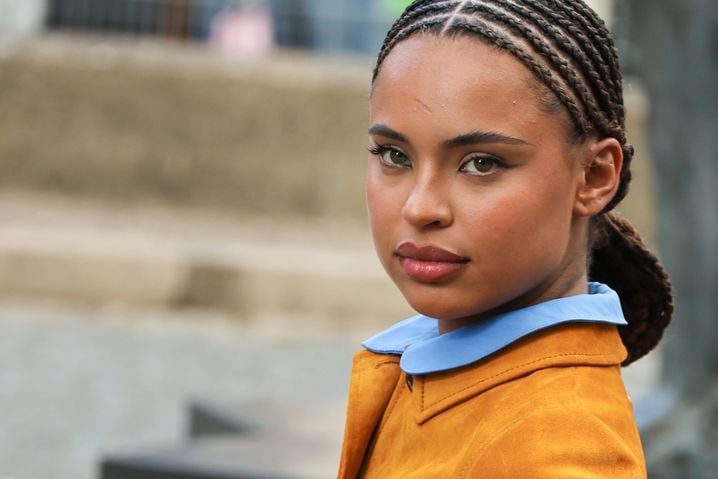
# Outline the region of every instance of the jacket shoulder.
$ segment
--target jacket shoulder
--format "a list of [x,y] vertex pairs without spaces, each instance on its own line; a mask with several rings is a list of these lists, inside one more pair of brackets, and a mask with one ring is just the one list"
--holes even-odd
[[458,478],[488,477],[573,478],[646,478],[645,462],[629,399],[621,382],[618,367],[580,367],[544,369],[502,386],[501,399],[495,405],[499,419],[493,426],[492,432],[479,443],[473,445],[466,459],[465,466]]

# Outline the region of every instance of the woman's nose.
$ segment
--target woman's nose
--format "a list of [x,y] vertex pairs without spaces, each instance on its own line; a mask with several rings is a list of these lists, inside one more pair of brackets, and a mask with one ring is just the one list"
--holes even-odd
[[402,215],[405,220],[416,228],[438,227],[437,228],[449,226],[453,222],[453,217],[449,199],[449,190],[448,186],[442,182],[432,181],[423,181],[416,184],[411,191],[402,209]]

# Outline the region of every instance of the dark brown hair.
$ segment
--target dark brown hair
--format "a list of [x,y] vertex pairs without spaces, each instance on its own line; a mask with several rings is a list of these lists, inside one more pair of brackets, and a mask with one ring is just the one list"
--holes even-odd
[[619,331],[629,354],[623,365],[633,362],[654,348],[671,318],[673,305],[670,283],[667,274],[654,254],[650,252],[637,232],[626,220],[611,211],[626,195],[631,178],[631,161],[635,150],[626,140],[622,80],[617,54],[610,32],[597,14],[580,0],[415,0],[389,30],[379,54],[373,77],[374,82],[385,58],[399,42],[418,33],[449,36],[467,35],[475,37],[513,55],[525,65],[568,113],[572,121],[575,139],[583,139],[592,135],[616,138],[622,146],[624,160],[617,193],[592,223],[592,251],[590,261],[590,279],[608,284],[618,292],[628,325]]

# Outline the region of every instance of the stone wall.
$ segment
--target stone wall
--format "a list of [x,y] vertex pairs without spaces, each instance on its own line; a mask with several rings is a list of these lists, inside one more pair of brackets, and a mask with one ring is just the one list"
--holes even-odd
[[275,214],[364,216],[363,173],[366,154],[367,103],[370,63],[363,59],[341,61],[312,59],[290,54],[264,60],[233,61],[210,54],[199,48],[120,41],[100,44],[87,40],[58,37],[11,46],[0,60],[0,187],[41,190],[130,202],[158,201],[163,203]]

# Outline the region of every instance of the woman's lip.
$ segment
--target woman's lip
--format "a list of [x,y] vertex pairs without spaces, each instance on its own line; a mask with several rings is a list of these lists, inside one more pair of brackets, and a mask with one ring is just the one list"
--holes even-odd
[[413,279],[420,282],[429,283],[437,282],[448,278],[453,275],[466,266],[467,262],[453,262],[427,261],[404,257],[400,257],[399,260],[402,267],[406,274]]
[[427,262],[458,263],[467,263],[469,259],[443,249],[435,245],[430,244],[422,245],[418,245],[412,242],[408,241],[400,244],[396,250],[396,254],[402,258],[407,258],[420,261]]
[[435,245],[418,245],[412,242],[404,242],[397,248],[396,253],[399,258],[399,262],[407,275],[416,281],[429,283],[443,280],[453,275],[463,268],[469,261],[469,259],[443,249]]

